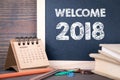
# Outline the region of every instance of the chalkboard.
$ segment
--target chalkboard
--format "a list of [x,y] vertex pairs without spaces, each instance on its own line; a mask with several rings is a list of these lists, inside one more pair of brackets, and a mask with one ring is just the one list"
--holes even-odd
[[110,0],[46,0],[45,5],[46,8],[45,9],[46,14],[45,15],[45,33],[46,47],[46,51],[50,60],[79,60],[84,61],[93,60],[89,57],[89,53],[96,52],[98,52],[98,49],[100,49],[99,44],[104,43],[120,43],[120,36],[119,38],[120,32],[120,0],[114,0],[116,1]]

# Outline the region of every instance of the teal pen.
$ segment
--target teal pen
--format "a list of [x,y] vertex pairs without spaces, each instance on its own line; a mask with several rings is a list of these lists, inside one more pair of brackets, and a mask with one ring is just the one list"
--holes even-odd
[[74,72],[74,70],[67,70],[69,71],[64,71],[56,73],[55,76],[61,76],[66,75],[72,72]]

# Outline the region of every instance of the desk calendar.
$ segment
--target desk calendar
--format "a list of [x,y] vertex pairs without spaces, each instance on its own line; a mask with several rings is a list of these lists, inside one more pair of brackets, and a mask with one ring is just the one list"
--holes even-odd
[[34,38],[18,38],[10,40],[10,43],[7,57],[5,65],[5,69],[7,69],[11,67],[15,69],[17,71],[27,70],[30,69],[34,69],[36,68],[49,66],[49,64],[47,56],[44,48],[43,47],[42,41],[40,39]]

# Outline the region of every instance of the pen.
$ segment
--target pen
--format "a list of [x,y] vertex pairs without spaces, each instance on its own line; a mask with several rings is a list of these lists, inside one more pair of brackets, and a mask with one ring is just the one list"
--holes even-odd
[[73,73],[75,71],[73,70],[66,70],[68,71],[64,71],[56,73],[55,76],[59,76],[68,75],[69,73]]

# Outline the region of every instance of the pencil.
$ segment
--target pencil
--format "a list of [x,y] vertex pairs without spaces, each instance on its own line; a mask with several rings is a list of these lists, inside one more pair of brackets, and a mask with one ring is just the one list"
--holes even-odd
[[47,73],[40,75],[37,76],[30,79],[31,80],[42,80],[48,77],[53,75],[58,72],[65,71],[61,69],[55,69]]
[[28,75],[37,74],[44,73],[54,70],[51,68],[41,68],[39,69],[27,70],[19,72],[14,72],[10,73],[0,74],[0,79],[6,78],[10,78],[15,77]]

